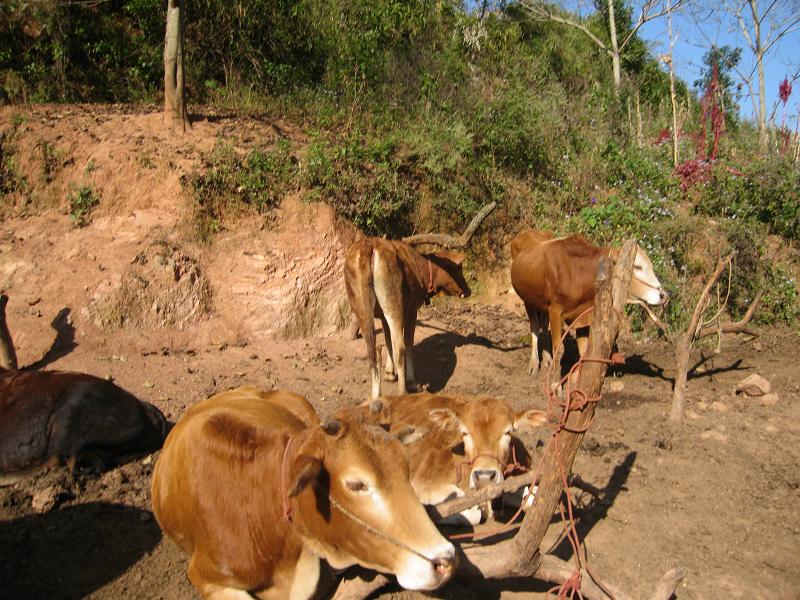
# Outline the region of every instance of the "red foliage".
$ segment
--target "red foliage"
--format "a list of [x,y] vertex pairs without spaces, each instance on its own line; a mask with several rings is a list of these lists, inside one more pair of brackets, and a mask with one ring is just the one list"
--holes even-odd
[[[712,71],[712,77],[708,84],[701,100],[702,118],[701,130],[697,134],[697,159],[702,160],[715,160],[718,152],[720,138],[724,130],[725,118],[721,103],[722,91],[719,82],[719,74],[717,65],[715,64]],[[712,136],[712,143],[710,155],[706,146],[706,131],[708,127]]]
[[705,183],[710,179],[711,163],[705,160],[697,159],[691,159],[683,162],[675,167],[675,173],[681,177],[681,187],[683,191],[699,183]]
[[658,134],[654,141],[654,145],[659,145],[665,142],[671,138],[671,132],[669,128],[663,128]]
[[779,86],[779,95],[780,99],[785,106],[792,91],[792,83],[787,80],[786,76]]

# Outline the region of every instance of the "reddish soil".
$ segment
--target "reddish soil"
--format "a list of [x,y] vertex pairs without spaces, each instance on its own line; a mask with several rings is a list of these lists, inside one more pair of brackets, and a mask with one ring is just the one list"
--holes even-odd
[[[160,116],[130,109],[87,107],[0,109],[0,132],[17,127],[12,141],[29,184],[0,226],[0,289],[11,296],[8,317],[22,366],[82,371],[111,378],[141,398],[153,402],[174,422],[188,406],[214,393],[243,384],[291,389],[308,397],[322,415],[368,396],[363,340],[348,340],[342,330],[347,318],[339,273],[342,251],[354,233],[326,207],[289,198],[268,227],[245,221],[231,225],[207,247],[194,242],[182,224],[191,210],[179,178],[196,167],[217,136],[245,144],[283,134],[303,139],[286,124],[212,115],[198,122],[188,139],[173,141],[160,131]],[[619,346],[629,360],[617,378],[609,378],[597,418],[576,459],[573,471],[605,492],[599,500],[577,491],[579,530],[586,541],[592,570],[635,597],[644,597],[663,573],[676,564],[687,568],[677,598],[797,598],[800,582],[800,518],[795,507],[800,486],[800,383],[796,376],[798,335],[790,330],[771,329],[757,343],[726,337],[720,355],[709,350],[689,383],[687,420],[679,427],[667,422],[674,359],[669,345],[656,339],[624,335]],[[6,598],[196,598],[185,576],[186,560],[161,533],[149,510],[149,479],[157,453],[94,478],[75,477],[62,470],[47,471],[0,491],[0,578]],[[422,311],[415,349],[419,379],[434,391],[487,394],[508,399],[515,407],[544,407],[544,396],[527,372],[526,318],[511,294],[437,303]],[[436,595],[449,598],[540,598],[548,587],[528,580],[471,585],[455,582]],[[87,177],[102,198],[89,227],[74,229],[64,207],[68,186]],[[756,371],[769,379],[780,400],[771,406],[732,393],[737,381]],[[48,183],[41,178],[40,149],[43,140],[63,150],[63,164]],[[555,519],[544,544],[565,560],[572,556],[567,543],[557,541],[561,526]],[[414,599],[422,595],[391,589],[383,596]],[[51,507],[33,508],[49,494]],[[533,447],[545,433],[525,439]]]

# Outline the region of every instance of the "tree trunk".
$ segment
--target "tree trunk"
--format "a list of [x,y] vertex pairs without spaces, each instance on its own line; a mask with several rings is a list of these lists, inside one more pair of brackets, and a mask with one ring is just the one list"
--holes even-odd
[[13,342],[7,326],[6,313],[6,308],[8,300],[8,296],[3,293],[0,297],[0,369],[17,370],[18,364]]
[[185,87],[185,76],[183,60],[183,0],[168,0],[164,53],[164,78],[165,118],[169,127],[178,128],[184,132],[190,125],[186,106]]
[[[603,260],[598,271],[596,302],[588,347],[575,389],[582,389],[588,399],[599,397],[608,365],[604,362],[593,362],[598,359],[604,361],[608,359],[617,336],[623,315],[636,252],[636,241],[630,240],[624,244],[617,257],[618,261],[613,270],[607,258]],[[539,547],[556,509],[563,490],[563,480],[569,473],[579,446],[584,436],[583,430],[592,422],[596,403],[590,402],[583,409],[570,411],[567,420],[567,429],[560,431],[556,439],[551,439],[550,444],[558,443],[558,459],[548,459],[543,466],[534,508],[525,518],[518,534],[514,540],[518,552],[517,559],[520,563],[538,558]],[[576,401],[571,398],[566,399],[570,402]]]
[[621,71],[620,52],[618,44],[615,16],[614,0],[607,0],[610,39],[614,88],[614,93],[618,95],[621,85]]
[[[759,143],[762,150],[766,150],[768,143],[768,134],[766,124],[766,102],[765,79],[764,67],[763,63],[764,57],[764,51],[762,42],[761,25],[762,18],[758,12],[757,0],[749,0],[748,3],[751,13],[753,21],[753,40],[752,38],[753,51],[756,61],[758,77],[759,98],[757,115],[759,128]],[[767,9],[766,14],[771,9]]]
[[683,416],[688,374],[688,366],[692,342],[693,332],[688,332],[680,338],[676,346],[676,370],[675,381],[673,391],[673,400],[670,415],[671,420],[680,423]]
[[673,59],[673,47],[674,41],[673,37],[672,20],[671,0],[667,0],[667,20],[668,30],[669,52],[668,58],[670,78],[670,92],[672,111],[672,150],[673,168],[678,165],[678,113],[675,83],[675,73]]

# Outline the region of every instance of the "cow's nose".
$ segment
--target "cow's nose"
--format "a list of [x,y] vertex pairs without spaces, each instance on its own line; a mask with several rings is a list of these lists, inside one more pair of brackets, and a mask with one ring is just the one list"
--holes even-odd
[[666,303],[669,298],[669,293],[663,288],[659,288],[659,292],[661,304],[662,304]]
[[433,561],[434,568],[438,576],[443,580],[448,580],[454,573],[457,561],[454,550],[447,553],[437,556]]
[[501,474],[495,468],[490,470],[476,470],[472,472],[473,485],[478,488],[501,480]]

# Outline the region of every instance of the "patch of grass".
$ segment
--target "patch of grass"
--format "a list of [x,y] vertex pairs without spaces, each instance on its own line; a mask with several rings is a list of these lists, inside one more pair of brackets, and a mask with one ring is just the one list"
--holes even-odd
[[26,178],[20,171],[15,155],[16,148],[11,143],[11,137],[5,133],[0,133],[0,200],[9,194],[26,190],[29,186]]
[[44,141],[38,145],[42,152],[42,178],[45,183],[50,183],[54,180],[55,175],[64,165],[64,153],[58,149],[51,143]]
[[89,224],[91,220],[90,215],[94,208],[99,205],[100,199],[90,186],[83,185],[79,187],[73,187],[67,195],[67,199],[69,207],[69,214],[74,226],[79,227],[83,227]]

